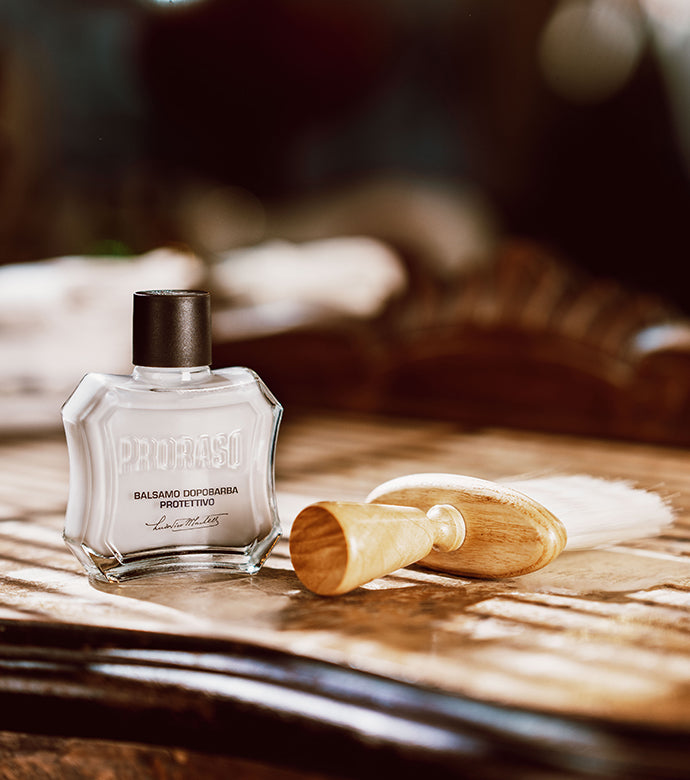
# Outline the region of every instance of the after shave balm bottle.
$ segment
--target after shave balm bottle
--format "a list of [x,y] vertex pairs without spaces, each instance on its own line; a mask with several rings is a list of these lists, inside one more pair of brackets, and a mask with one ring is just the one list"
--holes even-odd
[[70,485],[63,538],[90,575],[99,580],[116,582],[151,573],[214,569],[219,568],[252,573],[259,570],[281,533],[274,497],[274,453],[282,408],[254,371],[240,367],[211,370],[210,300],[207,291],[159,290],[134,293],[133,315],[133,372],[130,376],[87,374],[63,406],[62,413],[69,453]]

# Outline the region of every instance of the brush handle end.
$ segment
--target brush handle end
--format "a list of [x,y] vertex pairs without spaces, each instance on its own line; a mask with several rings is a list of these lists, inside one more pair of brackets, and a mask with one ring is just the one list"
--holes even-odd
[[434,506],[427,513],[412,507],[365,503],[325,501],[312,504],[301,511],[294,521],[290,536],[290,555],[297,576],[308,589],[320,595],[337,595],[345,593],[365,583],[418,561],[434,550],[450,552],[461,546],[465,537],[465,528],[461,512],[449,505]]

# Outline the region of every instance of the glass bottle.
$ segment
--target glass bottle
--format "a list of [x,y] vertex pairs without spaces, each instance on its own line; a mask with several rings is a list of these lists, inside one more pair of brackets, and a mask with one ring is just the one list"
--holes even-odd
[[133,373],[129,376],[88,373],[62,407],[70,464],[70,485],[64,532],[65,543],[96,580],[116,582],[151,573],[221,568],[252,573],[259,570],[281,533],[274,495],[274,455],[282,408],[255,372],[239,367],[211,370],[210,296],[206,291],[158,290],[135,292],[133,311]]

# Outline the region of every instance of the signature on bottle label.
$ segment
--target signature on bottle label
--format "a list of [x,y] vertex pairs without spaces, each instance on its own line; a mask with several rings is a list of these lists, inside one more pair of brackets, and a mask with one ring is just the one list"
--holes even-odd
[[168,519],[166,515],[162,515],[159,519],[154,522],[146,523],[146,526],[152,529],[152,531],[166,531],[177,532],[217,527],[221,522],[221,518],[227,516],[228,513],[219,513],[202,516],[194,516]]

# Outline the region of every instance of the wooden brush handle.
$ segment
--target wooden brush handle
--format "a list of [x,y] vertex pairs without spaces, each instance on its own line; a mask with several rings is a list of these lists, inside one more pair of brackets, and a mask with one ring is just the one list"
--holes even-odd
[[345,593],[365,583],[422,559],[434,550],[448,552],[458,549],[465,539],[465,528],[462,516],[453,506],[439,505],[430,508],[427,514],[417,508],[350,502],[320,502],[303,509],[294,521],[290,535],[290,554],[296,574],[308,589],[320,595],[336,595]]
[[459,575],[494,579],[515,577],[540,569],[556,558],[564,548],[567,541],[567,533],[563,523],[543,506],[528,495],[506,485],[462,475],[430,473],[408,475],[391,480],[375,488],[367,498],[367,502],[410,506],[414,506],[425,512],[435,505],[444,504],[452,505],[463,515],[466,528],[466,537],[461,549],[454,552],[434,550],[421,561],[424,566]]
[[390,480],[372,491],[366,503],[322,502],[308,506],[296,517],[290,536],[290,553],[296,573],[306,587],[322,596],[345,593],[373,579],[415,562],[446,572],[470,577],[497,578],[515,577],[542,568],[559,555],[567,541],[566,529],[560,521],[543,506],[526,495],[505,485],[457,475],[443,474],[417,474]]

